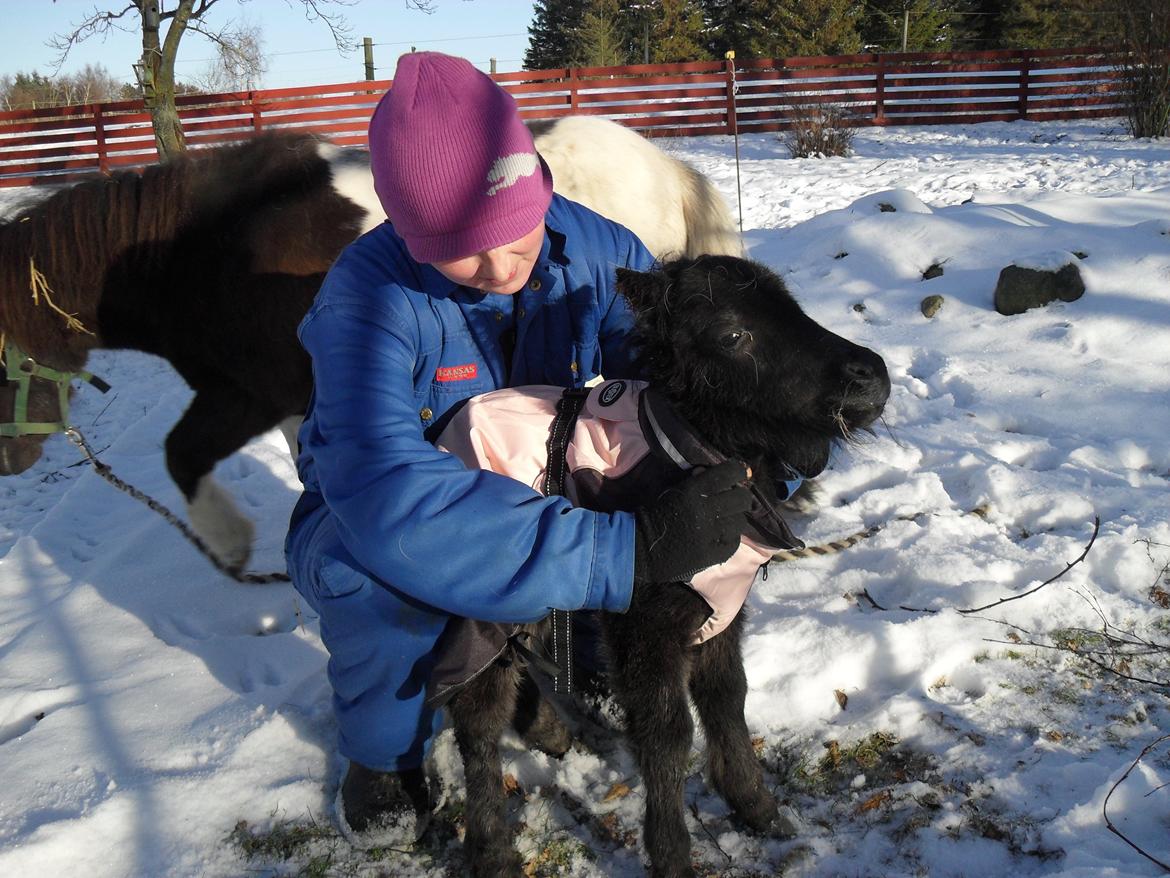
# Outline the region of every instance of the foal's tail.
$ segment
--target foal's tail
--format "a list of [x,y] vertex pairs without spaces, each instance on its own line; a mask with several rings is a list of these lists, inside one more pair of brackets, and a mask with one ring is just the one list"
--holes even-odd
[[682,178],[682,198],[686,229],[686,242],[685,257],[692,258],[705,254],[740,256],[744,255],[742,240],[728,206],[712,182],[704,175],[686,163],[680,161]]

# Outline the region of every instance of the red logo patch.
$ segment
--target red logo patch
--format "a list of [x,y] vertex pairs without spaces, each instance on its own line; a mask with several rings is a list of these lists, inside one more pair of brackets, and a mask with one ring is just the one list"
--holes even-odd
[[436,371],[435,379],[439,382],[447,382],[468,380],[475,379],[478,373],[476,362],[462,365],[445,367],[439,367]]

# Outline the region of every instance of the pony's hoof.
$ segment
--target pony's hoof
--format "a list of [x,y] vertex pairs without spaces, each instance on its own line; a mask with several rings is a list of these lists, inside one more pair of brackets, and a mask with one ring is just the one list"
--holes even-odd
[[205,477],[199,481],[195,494],[188,503],[188,513],[192,528],[207,546],[215,557],[231,570],[236,571],[244,569],[250,557],[255,527],[251,521],[240,512],[230,494],[210,477]]

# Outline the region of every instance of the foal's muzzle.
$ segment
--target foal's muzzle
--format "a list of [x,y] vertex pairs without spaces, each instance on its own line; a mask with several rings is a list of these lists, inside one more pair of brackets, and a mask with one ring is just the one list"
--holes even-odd
[[840,378],[842,385],[840,412],[850,430],[868,427],[881,415],[890,393],[891,385],[886,365],[881,357],[868,349],[856,346],[852,354],[840,367]]

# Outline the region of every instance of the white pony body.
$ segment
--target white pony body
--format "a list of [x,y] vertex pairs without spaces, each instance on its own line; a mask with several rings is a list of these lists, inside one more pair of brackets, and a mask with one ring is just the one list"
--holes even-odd
[[703,254],[743,256],[743,247],[732,216],[721,194],[705,176],[685,163],[666,154],[647,139],[619,123],[594,116],[569,116],[550,122],[532,123],[537,150],[551,168],[555,191],[627,227],[636,234],[656,257],[693,257]]

